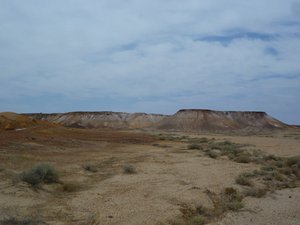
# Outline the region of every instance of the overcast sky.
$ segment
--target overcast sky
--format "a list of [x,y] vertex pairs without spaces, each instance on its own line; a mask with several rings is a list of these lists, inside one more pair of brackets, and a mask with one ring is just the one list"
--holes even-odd
[[35,112],[98,111],[107,111],[145,112],[171,114],[182,108],[206,108],[218,110],[246,110],[265,111],[271,115],[288,123],[300,124],[300,0],[294,0],[114,0],[0,0],[0,111]]

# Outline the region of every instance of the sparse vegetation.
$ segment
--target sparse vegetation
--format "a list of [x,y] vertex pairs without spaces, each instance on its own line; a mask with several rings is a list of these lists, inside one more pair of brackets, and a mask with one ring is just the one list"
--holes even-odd
[[214,202],[217,213],[218,211],[221,213],[228,211],[236,211],[244,207],[244,204],[242,203],[243,197],[236,189],[232,188],[225,188],[224,190],[221,194],[219,198],[219,200]]
[[[217,194],[208,190],[206,192],[208,196],[209,196],[213,203],[213,208],[207,208],[200,205],[193,209],[185,205],[181,210],[182,213],[187,225],[196,225],[200,224],[202,225],[208,223],[213,220],[221,216],[225,213],[229,211],[237,211],[245,207],[242,201],[244,196],[235,189],[230,187],[224,189],[221,193]],[[175,222],[171,224],[176,224]]]
[[128,165],[124,165],[123,168],[123,172],[126,174],[132,174],[136,173],[136,169],[135,166],[134,166],[130,164],[126,164]]
[[245,191],[246,195],[250,196],[259,197],[265,195],[264,191],[265,192],[269,190],[273,190],[285,188],[291,188],[296,186],[296,181],[300,179],[300,165],[298,168],[299,160],[299,156],[287,158],[278,157],[271,155],[262,155],[265,160],[261,161],[257,161],[255,162],[262,165],[260,170],[256,170],[251,173],[247,174],[244,173],[239,175],[236,179],[236,183],[245,186],[253,186],[253,182],[252,179],[255,178],[255,182],[260,184],[265,185],[266,189],[254,189],[254,187]]
[[58,173],[54,167],[48,164],[40,164],[33,167],[33,168],[28,171],[22,173],[21,176],[21,180],[28,183],[33,186],[35,186],[44,183],[50,184],[51,183],[56,183],[59,181],[59,177]]
[[[227,158],[233,161],[240,163],[245,163],[256,162],[258,159],[260,155],[258,154],[261,153],[257,150],[248,150],[242,148],[248,145],[246,145],[236,144],[229,141],[225,141],[223,142],[210,142],[207,147],[206,153],[209,157],[213,158],[217,158],[219,156],[227,156]],[[214,151],[218,151],[219,153],[217,154],[211,153]]]

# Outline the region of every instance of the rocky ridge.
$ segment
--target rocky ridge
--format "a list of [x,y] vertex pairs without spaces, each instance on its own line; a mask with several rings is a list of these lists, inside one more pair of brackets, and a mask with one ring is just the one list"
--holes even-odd
[[61,124],[68,127],[87,128],[103,128],[126,129],[138,129],[149,128],[163,130],[186,131],[212,131],[255,130],[259,131],[261,130],[284,129],[290,126],[272,117],[265,112],[247,111],[218,111],[203,109],[183,109],[172,115],[151,114],[141,113],[109,112],[110,111],[98,112],[73,112],[65,113],[43,114],[26,114],[34,119],[41,120],[46,120],[52,122]]

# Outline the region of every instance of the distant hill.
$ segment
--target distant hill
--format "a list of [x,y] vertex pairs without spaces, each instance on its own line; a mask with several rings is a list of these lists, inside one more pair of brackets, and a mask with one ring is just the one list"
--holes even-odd
[[136,113],[114,112],[105,111],[103,112],[72,112],[64,113],[42,114],[25,114],[35,119],[42,120],[46,120],[52,122],[59,123],[63,125],[68,127],[81,128],[105,128],[128,129],[135,129],[142,128],[151,127],[159,122],[167,116],[156,114]]
[[148,128],[162,130],[187,131],[236,131],[240,130],[249,131],[259,131],[290,128],[290,126],[270,116],[266,112],[244,111],[217,111],[202,109],[183,109],[172,115],[151,114],[141,113],[107,112],[74,112],[64,113],[44,114],[40,113],[34,114],[24,114],[38,120],[45,120],[61,124],[68,127],[89,128],[104,128],[127,129],[133,129]]
[[11,130],[24,128],[31,127],[37,125],[37,121],[34,119],[27,116],[18,114],[11,112],[2,112],[4,113],[0,113],[0,130]]
[[4,112],[0,113],[0,131],[3,130],[7,131],[8,130],[13,130],[30,128],[35,127],[42,127],[46,128],[60,126],[59,124],[48,122],[50,121],[43,121],[39,120],[27,115],[14,113],[12,112]]

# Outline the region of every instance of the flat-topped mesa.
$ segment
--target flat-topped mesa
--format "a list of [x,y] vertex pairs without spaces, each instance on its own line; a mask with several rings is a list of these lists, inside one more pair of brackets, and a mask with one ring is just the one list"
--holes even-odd
[[172,116],[163,120],[159,126],[160,129],[182,130],[189,131],[222,130],[231,130],[252,129],[254,128],[260,130],[266,129],[285,128],[289,126],[273,118],[264,112],[250,111],[217,111],[205,109],[183,109],[180,110]]

